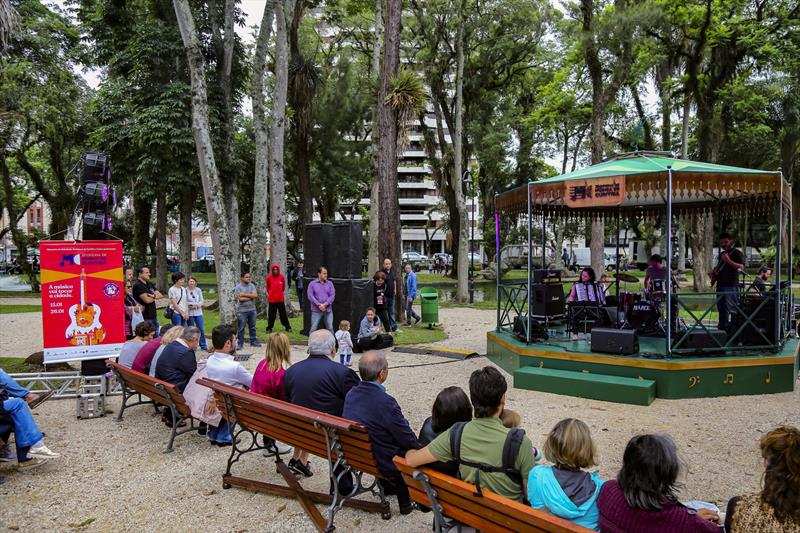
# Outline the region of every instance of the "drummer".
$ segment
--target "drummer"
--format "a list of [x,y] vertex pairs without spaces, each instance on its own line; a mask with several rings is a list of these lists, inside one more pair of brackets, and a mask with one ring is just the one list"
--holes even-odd
[[645,270],[644,287],[647,291],[650,287],[650,282],[653,280],[663,280],[665,287],[668,277],[667,269],[663,265],[663,258],[658,254],[653,254],[650,258],[650,266]]

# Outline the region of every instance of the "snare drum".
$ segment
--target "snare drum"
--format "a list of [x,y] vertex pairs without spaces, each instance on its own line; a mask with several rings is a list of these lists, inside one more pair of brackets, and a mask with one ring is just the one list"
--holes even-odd
[[666,294],[666,284],[665,280],[661,279],[649,279],[649,285],[648,290],[651,295],[656,294]]

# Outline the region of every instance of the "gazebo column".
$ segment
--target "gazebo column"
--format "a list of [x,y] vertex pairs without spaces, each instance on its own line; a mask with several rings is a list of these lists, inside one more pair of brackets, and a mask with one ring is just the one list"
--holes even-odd
[[531,315],[532,289],[532,210],[531,187],[531,181],[529,181],[527,191],[527,232],[528,244],[527,273],[527,316],[526,339],[526,343],[530,344],[531,340],[532,317]]
[[672,333],[671,329],[672,319],[672,230],[673,178],[671,165],[667,167],[668,178],[667,181],[667,211],[666,216],[667,220],[666,239],[666,265],[667,269],[666,292],[666,353],[667,357],[671,356]]

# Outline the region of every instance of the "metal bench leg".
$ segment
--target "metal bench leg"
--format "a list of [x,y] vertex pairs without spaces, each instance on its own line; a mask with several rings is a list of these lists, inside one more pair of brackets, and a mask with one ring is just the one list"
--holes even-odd
[[437,494],[435,490],[430,485],[428,476],[419,470],[415,470],[412,475],[413,479],[421,483],[429,499],[431,509],[434,515],[434,531],[437,533],[444,533],[449,530],[445,521],[442,508],[438,501]]

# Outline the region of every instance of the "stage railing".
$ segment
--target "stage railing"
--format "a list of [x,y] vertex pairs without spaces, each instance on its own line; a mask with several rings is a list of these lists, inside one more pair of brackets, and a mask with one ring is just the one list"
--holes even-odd
[[[774,290],[759,293],[755,292],[747,293],[736,292],[732,300],[733,310],[727,337],[722,340],[716,335],[719,316],[718,307],[726,294],[713,292],[673,294],[679,316],[678,322],[683,326],[672,337],[671,352],[678,355],[705,353],[735,353],[757,355],[767,352],[776,352],[781,349],[790,331],[791,312],[788,308],[788,290],[785,288],[778,293]],[[689,338],[696,333],[706,335],[708,347],[690,346]]]
[[[527,314],[528,300],[527,282],[505,282],[499,284],[499,295],[498,306],[500,310],[497,329],[514,333],[514,322],[516,317]],[[523,319],[523,335],[526,331],[527,325],[527,321]]]

